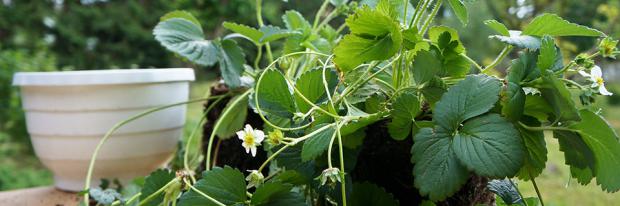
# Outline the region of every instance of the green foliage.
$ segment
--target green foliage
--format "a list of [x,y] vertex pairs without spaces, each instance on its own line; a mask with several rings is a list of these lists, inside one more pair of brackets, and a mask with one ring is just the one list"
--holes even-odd
[[258,84],[264,83],[268,83],[269,86],[262,87],[256,91],[256,97],[260,105],[260,109],[265,111],[271,114],[276,115],[287,118],[292,116],[292,114],[296,112],[296,109],[294,99],[291,95],[288,84],[283,74],[276,70],[266,70],[258,82]]
[[391,137],[397,140],[402,140],[409,136],[412,128],[413,121],[420,111],[420,102],[416,94],[412,91],[405,91],[400,94],[394,98],[392,105],[392,121],[388,124],[388,128]]
[[435,201],[442,200],[450,196],[459,190],[462,185],[466,182],[470,175],[467,168],[461,164],[460,160],[457,158],[451,143],[451,134],[441,127],[434,129],[428,128],[422,128],[414,138],[415,143],[412,148],[412,162],[415,164],[413,170],[414,181],[415,185],[419,190],[421,195],[428,195],[431,200]]
[[[243,174],[237,170],[227,166],[223,168],[215,167],[208,171],[203,172],[203,178],[195,183],[194,187],[205,194],[226,205],[231,205],[243,203],[247,200],[245,185],[246,186]],[[181,196],[179,202],[179,206],[190,205],[205,205],[209,206],[213,205],[218,206],[215,202],[206,198],[192,189]]]
[[[598,31],[565,21],[557,16],[546,14],[536,18],[521,31],[512,31],[497,21],[486,21],[487,25],[499,34],[491,37],[508,44],[490,65],[482,66],[470,57],[456,30],[446,26],[428,27],[442,6],[442,0],[415,10],[407,1],[387,0],[354,2],[326,0],[312,19],[302,12],[289,10],[276,21],[263,19],[262,5],[257,5],[258,26],[226,22],[222,26],[235,33],[205,41],[202,29],[188,13],[176,12],[164,17],[155,30],[156,38],[168,49],[191,61],[208,65],[218,63],[225,83],[232,89],[227,95],[234,96],[214,128],[219,137],[230,135],[243,124],[246,114],[237,110],[247,111],[246,101],[258,113],[270,131],[268,144],[244,141],[242,147],[264,146],[268,156],[259,168],[240,168],[250,171],[245,183],[243,173],[234,168],[211,168],[208,161],[204,174],[193,184],[193,174],[183,174],[180,179],[193,185],[183,193],[178,201],[179,205],[303,205],[308,204],[399,205],[399,197],[371,183],[358,183],[354,171],[363,160],[358,158],[359,152],[367,152],[366,142],[376,131],[369,132],[366,127],[381,128],[386,123],[390,136],[397,140],[404,140],[413,132],[411,155],[413,183],[423,197],[434,201],[443,201],[457,193],[472,175],[494,178],[518,178],[533,181],[545,167],[547,150],[543,131],[551,130],[559,141],[572,174],[582,184],[595,178],[605,191],[620,190],[620,180],[612,173],[620,169],[620,143],[617,136],[605,121],[597,115],[576,105],[571,96],[575,89],[592,91],[591,83],[565,78],[583,69],[572,61],[565,66],[554,38],[560,36],[602,36]],[[509,205],[527,203],[538,204],[539,199],[515,196],[514,185],[504,181],[492,187],[503,199],[497,204]],[[521,50],[518,59],[513,60],[506,76],[493,70],[514,47]],[[235,43],[238,36],[250,40],[256,51],[253,68],[245,65],[247,50]],[[468,24],[468,13],[462,0],[448,0],[457,19],[464,24]],[[580,57],[584,62],[597,55],[588,54]],[[427,8],[433,8],[430,17],[424,18]],[[205,53],[205,47],[212,47],[215,52]],[[244,82],[253,77],[256,84]],[[349,16],[333,22],[344,14]],[[245,74],[242,88],[240,77]]]
[[492,177],[513,177],[522,165],[524,154],[523,144],[518,132],[510,123],[496,114],[488,114],[471,119],[466,122],[453,140],[453,149],[461,162],[471,170],[480,175]]
[[603,118],[596,114],[588,110],[579,110],[583,120],[576,124],[569,126],[569,128],[576,130],[586,144],[593,152],[595,163],[593,168],[591,168],[593,173],[596,177],[598,183],[604,191],[613,192],[620,190],[620,177],[618,177],[617,172],[620,168],[620,146],[618,136],[615,132]]
[[[156,191],[165,186],[177,176],[171,171],[162,169],[158,169],[145,178],[144,186],[142,188],[140,192],[140,199],[144,200],[148,197],[154,194]],[[164,194],[160,193],[153,198],[145,204],[148,206],[156,206],[160,204],[164,199]]]
[[257,188],[253,195],[251,199],[251,205],[277,206],[303,206],[307,205],[304,197],[299,193],[292,191],[293,187],[292,185],[279,183],[267,183]]
[[385,14],[380,11],[371,9],[367,6],[363,7],[353,15],[347,18],[347,25],[351,31],[351,34],[345,35],[343,39],[334,50],[334,61],[341,71],[350,71],[362,63],[373,60],[386,60],[397,52],[402,42],[402,36],[398,22],[391,17]]
[[597,30],[569,22],[554,14],[542,14],[531,21],[523,30],[523,35],[529,35],[541,37],[545,35],[554,36],[590,36],[597,37],[604,36],[604,34]]
[[314,159],[321,154],[326,151],[329,145],[331,140],[336,134],[336,129],[334,125],[328,124],[321,127],[313,131],[308,134],[309,138],[304,142],[301,154],[302,161],[308,161]]

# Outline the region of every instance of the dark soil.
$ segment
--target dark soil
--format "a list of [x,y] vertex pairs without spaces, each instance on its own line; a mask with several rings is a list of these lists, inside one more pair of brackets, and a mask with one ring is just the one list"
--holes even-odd
[[[368,181],[376,184],[384,188],[398,199],[402,205],[418,205],[426,198],[420,196],[418,191],[413,185],[413,178],[412,173],[413,165],[410,160],[411,156],[410,152],[413,142],[411,136],[403,141],[395,141],[390,137],[384,122],[379,122],[369,126],[366,130],[367,134],[361,149],[355,169],[351,173],[353,180],[357,182]],[[258,168],[266,158],[266,153],[259,149],[256,158],[246,153],[238,138],[234,137],[223,141],[213,150],[218,150],[215,162],[217,166],[227,165],[244,171]],[[486,188],[487,178],[473,175],[462,189],[450,198],[436,204],[443,206],[462,206],[482,204],[487,205],[494,205],[494,195]],[[259,116],[252,111],[248,111],[247,123],[260,129],[263,124]],[[212,120],[217,119],[226,104],[227,100],[220,102],[208,115],[208,119]],[[209,121],[204,126],[203,136],[204,148],[207,148],[208,139],[213,128],[214,121]],[[224,86],[212,87],[212,95],[222,94],[228,91]]]

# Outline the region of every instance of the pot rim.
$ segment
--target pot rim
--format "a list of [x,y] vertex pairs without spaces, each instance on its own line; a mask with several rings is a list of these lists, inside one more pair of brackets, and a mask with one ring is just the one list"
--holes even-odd
[[193,69],[189,68],[163,68],[161,69],[122,69],[100,70],[61,71],[47,72],[18,72],[14,74],[12,85],[15,86],[67,86],[90,85],[107,85],[130,84],[153,83],[190,81],[194,81],[195,77]]

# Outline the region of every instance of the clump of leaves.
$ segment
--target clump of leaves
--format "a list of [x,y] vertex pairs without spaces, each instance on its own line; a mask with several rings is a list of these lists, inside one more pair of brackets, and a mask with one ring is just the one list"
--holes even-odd
[[[214,131],[208,144],[205,170],[198,180],[188,166],[175,177],[171,172],[157,171],[146,178],[139,201],[151,204],[162,202],[183,205],[305,205],[309,204],[398,205],[398,200],[384,189],[370,182],[358,182],[348,175],[358,160],[357,156],[368,125],[387,119],[390,136],[399,141],[413,137],[411,156],[413,184],[427,200],[424,204],[441,201],[455,194],[472,174],[496,179],[515,178],[534,182],[545,166],[547,150],[543,131],[550,131],[559,142],[573,177],[584,185],[594,180],[606,192],[620,191],[620,144],[618,136],[604,119],[588,104],[578,104],[573,101],[575,95],[590,97],[600,94],[603,78],[570,78],[576,74],[586,73],[595,74],[593,57],[601,55],[607,57],[617,54],[614,41],[597,30],[569,22],[554,14],[544,14],[534,19],[520,31],[510,30],[496,20],[484,22],[497,33],[489,41],[503,42],[506,46],[490,65],[482,66],[467,56],[467,51],[455,29],[444,26],[431,26],[434,17],[446,1],[462,23],[467,24],[468,13],[462,0],[423,0],[414,8],[408,1],[392,0],[369,0],[358,2],[343,0],[326,0],[311,22],[296,11],[288,11],[283,15],[284,25],[265,25],[260,15],[260,0],[257,5],[258,27],[226,22],[223,26],[232,32],[223,37],[206,41],[199,22],[188,12],[176,11],[163,16],[154,31],[155,38],[167,49],[196,64],[207,66],[218,64],[223,81],[232,90],[225,96],[234,96],[215,123]],[[268,152],[269,158],[259,167],[244,171],[228,167],[211,167],[213,138],[229,139],[236,132],[249,153],[258,146]],[[555,41],[562,36],[602,37],[601,49],[594,53],[581,55],[566,64]],[[490,189],[501,197],[500,204],[542,204],[542,198],[522,198],[510,180],[490,182]],[[262,118],[266,132],[258,131],[249,126],[241,132],[248,107]],[[236,41],[250,41],[258,52],[253,61],[246,61],[245,51],[254,49],[242,49]],[[505,76],[495,69],[512,51],[519,56],[510,62]],[[346,17],[344,24],[332,28],[331,20]]]

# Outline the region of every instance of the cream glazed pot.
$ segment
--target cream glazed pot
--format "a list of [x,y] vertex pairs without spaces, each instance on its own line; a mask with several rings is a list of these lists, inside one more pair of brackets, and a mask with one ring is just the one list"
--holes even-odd
[[[90,159],[96,146],[108,130],[118,123],[130,117],[155,107],[187,101],[189,94],[189,82],[195,79],[193,69],[182,68],[180,69],[141,69],[107,70],[53,72],[32,72],[18,73],[14,76],[13,85],[20,87],[23,108],[26,116],[27,127],[36,154],[43,164],[53,172],[56,187],[63,190],[76,191],[83,189]],[[171,158],[182,133],[185,122],[186,106],[180,105],[150,114],[123,126],[110,137],[99,152],[94,169],[91,186],[98,186],[100,178],[117,178],[123,182],[138,176],[144,176],[167,163]]]

